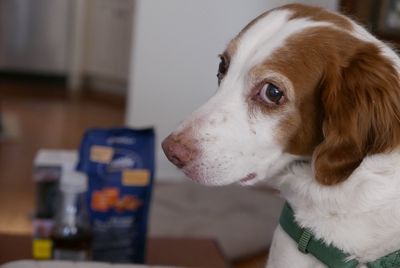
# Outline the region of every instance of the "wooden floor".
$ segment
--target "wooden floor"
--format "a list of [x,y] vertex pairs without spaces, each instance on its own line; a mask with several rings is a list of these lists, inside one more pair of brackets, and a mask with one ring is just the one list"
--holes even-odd
[[0,139],[0,232],[13,233],[31,233],[30,219],[34,206],[34,186],[32,180],[32,161],[37,150],[41,148],[55,148],[74,149],[78,148],[82,135],[87,128],[94,127],[100,127],[119,126],[123,124],[124,112],[124,106],[106,102],[96,101],[86,97],[72,97],[65,88],[58,83],[28,82],[13,82],[9,80],[5,81],[0,80],[0,114],[4,119],[6,131],[6,136]]
[[266,264],[268,255],[267,253],[260,253],[260,254],[240,260],[236,261],[233,265],[234,265],[234,268],[264,268]]

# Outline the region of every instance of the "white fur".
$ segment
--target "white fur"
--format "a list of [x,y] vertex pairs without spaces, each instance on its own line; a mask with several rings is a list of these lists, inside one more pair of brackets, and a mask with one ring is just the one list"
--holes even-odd
[[[327,22],[317,22],[306,19],[287,20],[291,12],[287,10],[277,10],[262,18],[241,37],[235,54],[231,60],[230,67],[217,92],[209,101],[181,125],[177,132],[190,127],[194,133],[194,138],[198,141],[201,153],[197,160],[189,164],[184,170],[189,176],[196,170],[198,179],[205,184],[216,185],[228,184],[242,180],[241,184],[252,184],[260,180],[266,180],[272,185],[281,190],[282,194],[294,208],[296,219],[300,225],[311,229],[316,236],[343,250],[362,263],[377,259],[400,248],[400,152],[368,156],[346,181],[336,186],[321,186],[314,178],[312,169],[309,162],[299,162],[299,157],[285,153],[274,132],[278,125],[295,108],[290,106],[278,114],[267,116],[258,111],[253,114],[249,113],[246,97],[249,93],[249,89],[265,77],[251,77],[247,75],[250,69],[284,45],[286,39],[294,34],[307,28],[324,26],[338,28]],[[275,233],[269,256],[268,268],[296,268],[325,267],[313,257],[299,252],[296,244],[279,226]],[[351,34],[359,39],[377,44],[385,56],[400,70],[400,62],[394,51],[353,22],[354,30]],[[293,85],[278,74],[268,73],[286,84],[289,92],[293,94]],[[253,180],[242,181],[249,174],[257,174]]]

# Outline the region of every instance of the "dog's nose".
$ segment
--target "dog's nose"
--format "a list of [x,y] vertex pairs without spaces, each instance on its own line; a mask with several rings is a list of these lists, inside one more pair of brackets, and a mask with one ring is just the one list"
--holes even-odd
[[176,135],[177,134],[170,134],[162,143],[162,147],[165,154],[169,160],[179,168],[183,167],[193,160],[196,150],[193,141],[184,135],[180,134]]

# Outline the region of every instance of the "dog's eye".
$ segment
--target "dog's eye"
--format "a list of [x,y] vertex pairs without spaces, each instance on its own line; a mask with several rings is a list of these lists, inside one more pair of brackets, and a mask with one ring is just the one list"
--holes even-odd
[[275,104],[279,105],[282,101],[284,97],[284,95],[282,91],[276,86],[274,84],[268,83],[267,82],[262,88],[259,94],[260,98],[264,101],[271,104]]
[[228,69],[228,62],[224,56],[223,55],[219,55],[220,59],[221,60],[219,64],[217,76],[218,80],[218,84],[220,84],[226,73]]

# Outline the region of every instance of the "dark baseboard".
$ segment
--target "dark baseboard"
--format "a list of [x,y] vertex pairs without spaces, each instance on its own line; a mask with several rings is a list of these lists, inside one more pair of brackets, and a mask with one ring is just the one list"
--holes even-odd
[[37,73],[26,72],[14,71],[0,71],[0,82],[3,81],[7,82],[8,81],[20,82],[43,83],[52,83],[57,84],[61,86],[66,86],[67,80],[66,76],[64,75],[57,74]]

